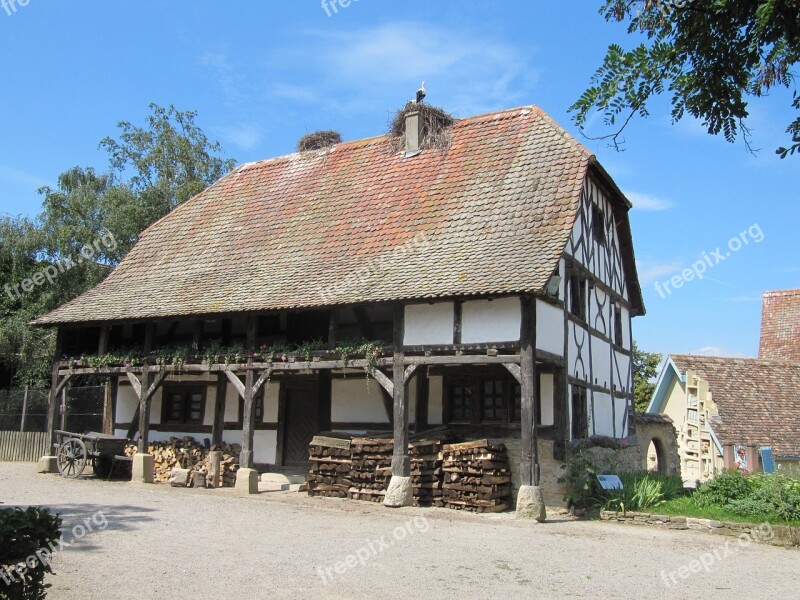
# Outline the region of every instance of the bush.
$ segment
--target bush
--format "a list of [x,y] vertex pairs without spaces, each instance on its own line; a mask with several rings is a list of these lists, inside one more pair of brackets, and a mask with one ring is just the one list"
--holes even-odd
[[679,475],[664,475],[642,471],[641,472],[623,473],[619,475],[623,485],[623,489],[611,490],[602,490],[595,500],[595,506],[601,510],[634,511],[647,509],[684,494],[683,482]]
[[748,498],[752,490],[751,478],[743,475],[737,471],[733,470],[724,471],[724,472],[710,481],[703,484],[698,488],[695,494],[695,500],[699,506],[709,506],[714,505],[723,507],[732,502]]
[[[800,519],[800,480],[776,474],[769,475],[755,475],[750,478],[752,492],[748,500],[750,504],[735,501],[728,504],[729,509],[741,514],[752,515],[762,515],[772,513],[784,520],[790,521]],[[754,510],[757,505],[763,507],[762,512],[750,513],[744,513],[739,510]]]
[[51,586],[44,583],[45,574],[52,572],[49,562],[50,557],[49,543],[55,543],[60,537],[61,518],[57,515],[52,515],[47,509],[31,507],[26,510],[18,509],[0,509],[0,570],[0,600],[41,600],[46,597],[46,589]]

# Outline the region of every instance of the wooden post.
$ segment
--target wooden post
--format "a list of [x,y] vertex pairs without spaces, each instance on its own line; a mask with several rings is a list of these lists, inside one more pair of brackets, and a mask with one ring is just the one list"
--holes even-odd
[[408,423],[409,409],[405,392],[406,386],[404,380],[405,373],[404,360],[404,308],[402,304],[395,307],[394,314],[393,340],[394,346],[393,366],[394,434],[394,448],[392,464],[392,475],[400,477],[410,477],[410,462],[408,452]]
[[247,323],[247,368],[245,376],[245,388],[243,412],[243,441],[240,462],[240,467],[253,469],[255,412],[254,409],[254,392],[253,388],[254,380],[254,372],[252,368],[253,361],[252,356],[255,344],[256,330],[257,322],[255,316],[249,315]]
[[61,392],[60,415],[60,430],[66,430],[67,406],[67,386],[63,386]]
[[144,352],[145,356],[143,363],[143,370],[140,382],[139,409],[139,430],[138,453],[143,454],[147,453],[149,438],[150,410],[152,397],[147,395],[150,385],[151,374],[149,370],[150,362],[149,354],[152,350],[154,334],[154,324],[148,323],[145,327]]
[[100,335],[98,343],[98,355],[103,355],[108,353],[108,349],[110,329],[109,325],[105,325],[101,327]]
[[535,322],[535,299],[528,297],[522,297],[521,302],[520,362],[521,382],[521,441],[522,453],[520,466],[521,472],[521,486],[538,486],[540,479],[538,459],[538,446],[536,417],[538,400],[536,395]]
[[103,433],[114,435],[116,417],[116,403],[118,391],[118,376],[112,376],[105,383],[104,411],[103,420]]
[[226,403],[228,379],[224,373],[217,373],[217,384],[214,407],[214,419],[212,429],[212,447],[221,445],[223,441],[225,405]]
[[24,389],[24,390],[21,421],[20,432],[24,432],[26,423],[27,411],[28,399],[29,387],[27,384]]
[[59,377],[58,373],[63,344],[63,330],[59,328],[56,334],[56,341],[55,354],[51,378],[51,388],[48,403],[48,418],[47,422],[48,442],[48,456],[53,452],[56,441],[56,422],[58,414],[58,391]]

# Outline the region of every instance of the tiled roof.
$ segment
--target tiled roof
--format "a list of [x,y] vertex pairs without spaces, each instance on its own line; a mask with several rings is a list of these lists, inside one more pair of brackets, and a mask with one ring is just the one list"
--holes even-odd
[[800,289],[792,290],[768,291],[763,294],[761,337],[759,349],[759,358],[800,361]]
[[722,445],[741,444],[760,446],[772,446],[776,457],[800,457],[800,363],[787,361],[710,357],[686,355],[670,355],[682,375],[688,370],[694,371],[709,383],[709,388],[721,418],[710,423]]
[[[387,136],[339,144],[333,147],[243,165],[148,228],[120,265],[98,286],[36,321],[42,325],[75,322],[102,322],[274,310],[441,297],[499,295],[543,290],[557,265],[575,222],[583,182],[590,169],[603,176],[592,155],[539,108],[531,106],[460,120],[453,125],[449,150],[429,149],[409,159],[394,151]],[[630,260],[629,281],[636,282],[635,268]],[[634,313],[642,300],[634,292],[632,300]],[[629,225],[626,218],[621,231],[630,240]]]

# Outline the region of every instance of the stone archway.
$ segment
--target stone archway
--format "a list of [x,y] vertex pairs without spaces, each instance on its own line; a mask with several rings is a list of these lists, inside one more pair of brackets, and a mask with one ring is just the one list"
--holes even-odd
[[654,470],[661,474],[680,474],[680,465],[677,440],[677,434],[672,421],[667,415],[648,413],[640,413],[635,415],[636,423],[636,432],[641,455],[641,466],[643,470],[648,471]]

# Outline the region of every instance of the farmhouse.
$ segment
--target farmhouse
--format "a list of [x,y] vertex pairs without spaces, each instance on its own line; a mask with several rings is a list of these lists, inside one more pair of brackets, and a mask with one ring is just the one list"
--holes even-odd
[[[147,229],[120,265],[99,285],[36,322],[58,330],[58,349],[53,371],[52,400],[71,377],[92,373],[110,376],[107,430],[138,437],[141,462],[149,441],[187,434],[242,444],[241,466],[263,470],[306,464],[310,438],[320,432],[393,432],[392,491],[409,478],[408,435],[446,426],[465,440],[489,437],[507,442],[513,458],[515,488],[543,487],[548,502],[561,502],[558,467],[575,441],[596,437],[621,446],[634,443],[631,317],[644,314],[628,217],[629,203],[595,157],[535,105],[453,121],[420,103],[400,113],[395,134],[323,147],[239,167]],[[51,432],[57,404],[51,400]]]
[[761,339],[758,359],[749,359],[684,355],[670,355],[659,377],[648,412],[666,414],[672,421],[677,431],[681,474],[689,482],[709,480],[723,470],[738,467],[753,471],[762,470],[760,448],[771,448],[777,468],[790,470],[796,469],[800,458],[800,297],[800,290],[767,291],[763,294]]

